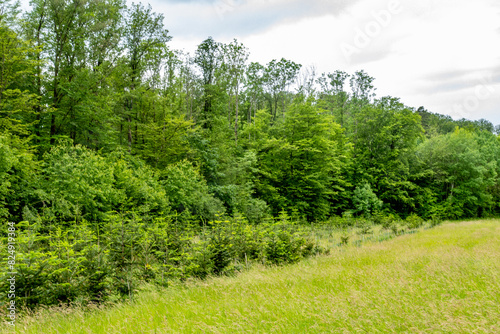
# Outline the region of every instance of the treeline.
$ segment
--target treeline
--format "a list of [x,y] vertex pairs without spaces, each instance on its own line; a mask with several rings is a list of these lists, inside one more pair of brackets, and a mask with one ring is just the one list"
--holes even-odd
[[[290,60],[282,59],[263,64],[248,61],[249,50],[239,42],[221,43],[209,38],[202,42],[193,55],[169,48],[170,37],[162,16],[143,4],[126,5],[119,0],[32,0],[30,11],[20,12],[14,3],[0,1],[0,217],[3,221],[24,222],[32,236],[53,236],[40,244],[43,249],[61,249],[49,244],[57,231],[76,231],[90,240],[109,228],[107,245],[118,244],[119,216],[125,225],[146,224],[140,228],[122,229],[123,234],[145,237],[160,219],[202,226],[221,217],[242,216],[254,225],[285,212],[298,221],[324,221],[334,216],[367,217],[377,214],[428,219],[486,217],[500,214],[500,153],[499,128],[486,121],[453,120],[449,117],[409,107],[394,97],[376,97],[373,78],[362,70],[351,74],[339,71],[319,75]],[[77,242],[65,250],[83,251]],[[140,245],[140,241],[131,241],[129,250]],[[58,239],[70,243],[71,237],[60,235]],[[73,229],[80,222],[89,229]],[[113,268],[123,270],[130,262]],[[91,252],[81,257],[91,260]]]
[[120,1],[76,1],[33,1],[29,12],[21,13],[8,2],[2,2],[0,56],[2,60],[0,80],[1,150],[1,216],[16,221],[36,216],[46,219],[101,221],[109,211],[139,209],[145,214],[177,211],[209,221],[218,212],[241,213],[254,222],[269,214],[275,215],[282,209],[299,214],[308,220],[321,220],[348,212],[357,215],[379,210],[404,216],[414,213],[425,218],[436,215],[446,218],[463,218],[498,214],[499,208],[499,142],[492,124],[487,121],[454,121],[449,117],[411,108],[392,97],[375,98],[374,79],[362,71],[350,75],[341,71],[315,76],[314,71],[286,59],[274,60],[265,65],[248,62],[249,51],[240,42],[219,43],[210,38],[200,44],[193,56],[167,47],[170,37],[160,14],[141,4],[126,5]]

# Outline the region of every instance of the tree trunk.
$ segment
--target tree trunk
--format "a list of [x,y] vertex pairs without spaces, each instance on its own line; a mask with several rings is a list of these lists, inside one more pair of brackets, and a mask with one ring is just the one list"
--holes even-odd
[[235,100],[236,98],[235,105],[235,141],[236,147],[238,144],[238,120],[239,108],[238,103],[239,105],[238,98],[238,87],[236,87],[236,93]]

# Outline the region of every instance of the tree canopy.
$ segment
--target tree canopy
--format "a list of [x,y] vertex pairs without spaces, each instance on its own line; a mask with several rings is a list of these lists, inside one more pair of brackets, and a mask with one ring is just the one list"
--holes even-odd
[[17,221],[38,215],[43,220],[84,218],[98,223],[111,213],[137,209],[145,215],[159,215],[166,212],[184,212],[203,222],[219,212],[243,215],[256,222],[285,210],[310,220],[321,220],[340,214],[369,215],[379,212],[405,217],[412,214],[428,217],[435,215],[451,218],[495,215],[499,213],[499,150],[498,127],[485,120],[454,120],[450,117],[406,105],[396,97],[376,95],[376,80],[362,69],[351,74],[338,70],[316,76],[315,71],[285,58],[275,59],[266,64],[248,62],[250,51],[236,39],[228,43],[219,42],[210,37],[201,42],[193,55],[171,48],[167,21],[149,5],[127,4],[120,0],[89,1],[69,0],[33,0],[29,10],[22,12],[10,1],[1,2],[0,21],[0,205],[2,217]]

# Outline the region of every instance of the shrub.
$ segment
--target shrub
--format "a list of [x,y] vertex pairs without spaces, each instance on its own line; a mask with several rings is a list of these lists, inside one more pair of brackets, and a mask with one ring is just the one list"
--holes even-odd
[[[85,222],[76,223],[71,229],[63,229],[60,225],[45,235],[40,234],[41,227],[39,223],[30,224],[26,222],[20,222],[17,227],[17,247],[16,266],[17,274],[16,279],[17,287],[16,294],[19,305],[31,308],[40,304],[49,305],[81,300],[103,301],[109,293],[109,273],[106,253],[96,242],[96,237]],[[0,293],[4,295],[6,291],[5,280],[3,276],[0,285]],[[5,264],[2,256],[2,266]]]
[[189,161],[182,161],[174,165],[167,166],[161,173],[161,183],[170,202],[172,209],[180,213],[186,211],[200,218],[205,221],[214,220],[218,212],[223,212],[224,208],[221,201],[210,194],[209,189],[205,181],[196,168]]
[[354,191],[353,202],[355,209],[355,213],[362,215],[365,217],[369,217],[373,214],[379,211],[382,207],[383,203],[376,195],[372,190],[370,184],[366,183],[357,187]]
[[274,264],[295,263],[303,257],[311,255],[314,250],[320,251],[320,247],[315,247],[314,243],[306,238],[299,228],[290,222],[286,213],[282,211],[278,222],[273,224],[267,224],[265,232],[265,247],[266,261]]
[[116,210],[126,211],[132,209],[141,213],[145,217],[162,213],[168,213],[169,207],[165,194],[165,190],[161,187],[153,170],[138,159],[121,152],[113,153],[107,157],[80,145],[73,146],[70,141],[62,141],[59,145],[52,148],[44,157],[44,169],[38,181],[36,193],[38,204],[31,209],[33,215],[40,214],[44,220],[56,219],[65,220],[80,220],[85,219],[93,223],[105,220],[108,212]]
[[144,219],[149,219],[153,216],[157,216],[170,211],[170,207],[166,193],[159,180],[158,173],[138,158],[125,153],[123,152],[116,152],[106,157],[107,163],[113,167],[114,186],[119,195],[119,201],[113,205],[113,209],[123,211],[134,211],[141,214]]
[[424,220],[415,214],[411,214],[411,215],[407,217],[405,222],[406,226],[410,229],[416,229],[420,227],[424,224]]
[[103,218],[103,213],[111,211],[114,205],[124,200],[120,193],[114,186],[113,166],[108,163],[105,158],[90,150],[80,145],[72,146],[71,141],[63,141],[60,145],[53,147],[51,151],[44,156],[45,162],[43,172],[39,180],[38,188],[36,192],[40,202],[44,206],[43,210],[48,211],[48,215],[52,215],[66,220],[86,218],[91,221]]
[[0,218],[8,218],[14,221],[18,221],[21,215],[24,206],[31,201],[33,194],[33,188],[34,182],[38,174],[38,169],[39,165],[28,146],[27,140],[22,140],[14,136],[4,133],[0,135]]

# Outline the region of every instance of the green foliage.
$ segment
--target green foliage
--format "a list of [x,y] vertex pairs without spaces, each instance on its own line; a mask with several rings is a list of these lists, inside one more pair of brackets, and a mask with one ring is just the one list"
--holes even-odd
[[417,152],[418,161],[417,170],[420,176],[418,180],[421,187],[430,190],[435,203],[435,210],[428,209],[428,211],[433,212],[444,218],[476,217],[492,211],[495,206],[492,193],[498,178],[497,160],[493,156],[498,150],[498,142],[491,140],[484,141],[484,136],[462,129],[457,129],[452,133],[432,138],[419,146]]
[[278,61],[275,59],[268,63],[264,70],[262,80],[270,97],[270,108],[274,121],[278,115],[278,104],[281,104],[281,110],[283,117],[285,114],[286,101],[287,99],[286,88],[296,80],[299,71],[302,65],[296,63],[292,61],[283,58]]
[[161,174],[161,183],[169,200],[172,209],[180,213],[186,210],[191,214],[196,216],[205,221],[211,220],[215,219],[215,215],[224,210],[221,202],[216,198],[209,194],[209,188],[197,169],[189,161],[182,161],[174,165],[170,165],[163,170]]
[[373,214],[377,213],[382,207],[383,203],[376,195],[372,190],[370,184],[366,183],[361,186],[356,187],[353,196],[353,202],[355,209],[355,213],[361,214],[365,217],[369,217]]
[[107,212],[118,209],[127,210],[134,209],[145,215],[156,212],[169,212],[168,202],[165,196],[165,192],[160,185],[153,171],[140,160],[118,153],[105,157],[80,145],[72,146],[70,141],[64,141],[44,156],[45,164],[36,192],[40,204],[35,207],[46,217],[58,217],[64,219],[79,219],[84,218],[92,222],[96,222],[105,218]]
[[244,215],[251,223],[259,223],[269,216],[269,209],[265,201],[255,197],[255,183],[253,177],[254,173],[257,169],[257,154],[252,150],[248,150],[241,156],[236,156],[230,162],[225,164],[224,168],[224,172],[220,174],[222,181],[219,186],[212,186],[211,189],[215,196],[223,201],[229,214],[235,214],[238,212]]
[[0,218],[7,218],[17,220],[21,216],[22,208],[32,200],[33,184],[36,180],[39,167],[29,146],[27,140],[22,140],[13,135],[0,135]]
[[158,172],[146,164],[141,160],[122,152],[120,153],[111,154],[105,158],[113,168],[115,187],[120,197],[119,201],[116,203],[115,208],[119,208],[123,211],[136,211],[141,213],[144,218],[149,215],[157,215],[168,212],[170,208],[165,191],[159,182]]
[[[176,115],[159,108],[166,102],[156,100],[154,96],[149,101],[145,101],[145,106],[150,114],[151,120],[141,126],[142,139],[141,142],[135,144],[135,152],[141,156],[148,164],[157,168],[162,169],[172,164],[174,164],[186,158],[192,152],[189,142],[189,137],[198,130],[193,127],[193,122],[185,120],[183,116]],[[146,99],[147,94],[142,94],[142,98]]]
[[33,109],[39,102],[39,97],[30,88],[30,76],[35,76],[35,67],[40,65],[41,62],[29,58],[29,54],[37,54],[40,50],[18,36],[4,21],[0,19],[0,127],[0,131],[11,134],[24,137],[29,135],[29,129],[33,124],[34,120],[33,115]]
[[338,125],[327,115],[323,113],[309,102],[297,102],[292,106],[284,119],[272,129],[263,128],[262,143],[259,148],[259,165],[257,171],[256,188],[258,194],[273,208],[273,213],[277,213],[282,208],[295,208],[309,219],[323,219],[327,217],[330,211],[330,202],[334,193],[333,188],[337,185],[342,183],[341,177],[338,172],[341,167],[341,163],[335,140],[341,131]]
[[392,209],[404,212],[413,208],[415,204],[410,194],[415,187],[410,179],[409,162],[419,139],[423,132],[420,122],[420,116],[394,98],[387,97],[376,101],[373,105],[366,105],[359,110],[354,117],[352,140],[354,144],[355,168],[355,179],[359,179],[355,183],[365,180],[375,187],[379,198]]
[[419,228],[424,224],[424,220],[415,214],[412,214],[407,217],[405,222],[408,228],[411,229],[415,229]]
[[[28,334],[49,333],[79,333],[84,327],[90,332],[115,334],[126,332],[160,332],[167,330],[177,333],[217,332],[230,333],[244,331],[256,333],[308,333],[312,334],[336,332],[357,333],[426,333],[431,328],[453,333],[498,333],[498,301],[500,245],[498,241],[500,227],[498,219],[479,222],[452,223],[435,230],[422,232],[409,238],[396,239],[383,246],[373,243],[358,249],[344,249],[331,256],[271,270],[256,268],[238,279],[228,278],[214,280],[207,284],[190,284],[161,289],[149,288],[137,295],[133,303],[124,303],[101,309],[78,307],[58,309],[49,308],[33,314],[24,315],[16,322],[18,329]],[[332,309],[339,312],[339,316],[332,316]],[[9,331],[6,323],[0,330]]]
[[[107,295],[108,285],[108,269],[105,265],[104,259],[107,253],[96,242],[96,238],[85,222],[77,223],[70,229],[56,227],[45,233],[39,223],[30,224],[26,222],[17,224],[16,255],[16,293],[19,304],[29,308],[39,305],[49,305],[73,301],[94,300],[101,300]],[[2,279],[0,290],[3,295],[6,291],[6,279]],[[7,242],[3,238],[2,243]]]
[[289,224],[280,223],[270,227],[265,249],[266,259],[269,263],[273,264],[294,263],[301,259],[302,257],[310,255],[313,251],[314,243],[306,239]]
[[44,156],[45,164],[37,193],[39,200],[42,205],[41,209],[50,212],[45,214],[58,216],[62,218],[84,218],[92,220],[102,218],[102,213],[112,210],[114,205],[120,201],[119,194],[114,186],[114,179],[113,166],[108,163],[105,158],[80,145],[73,146],[67,141],[55,147]]

